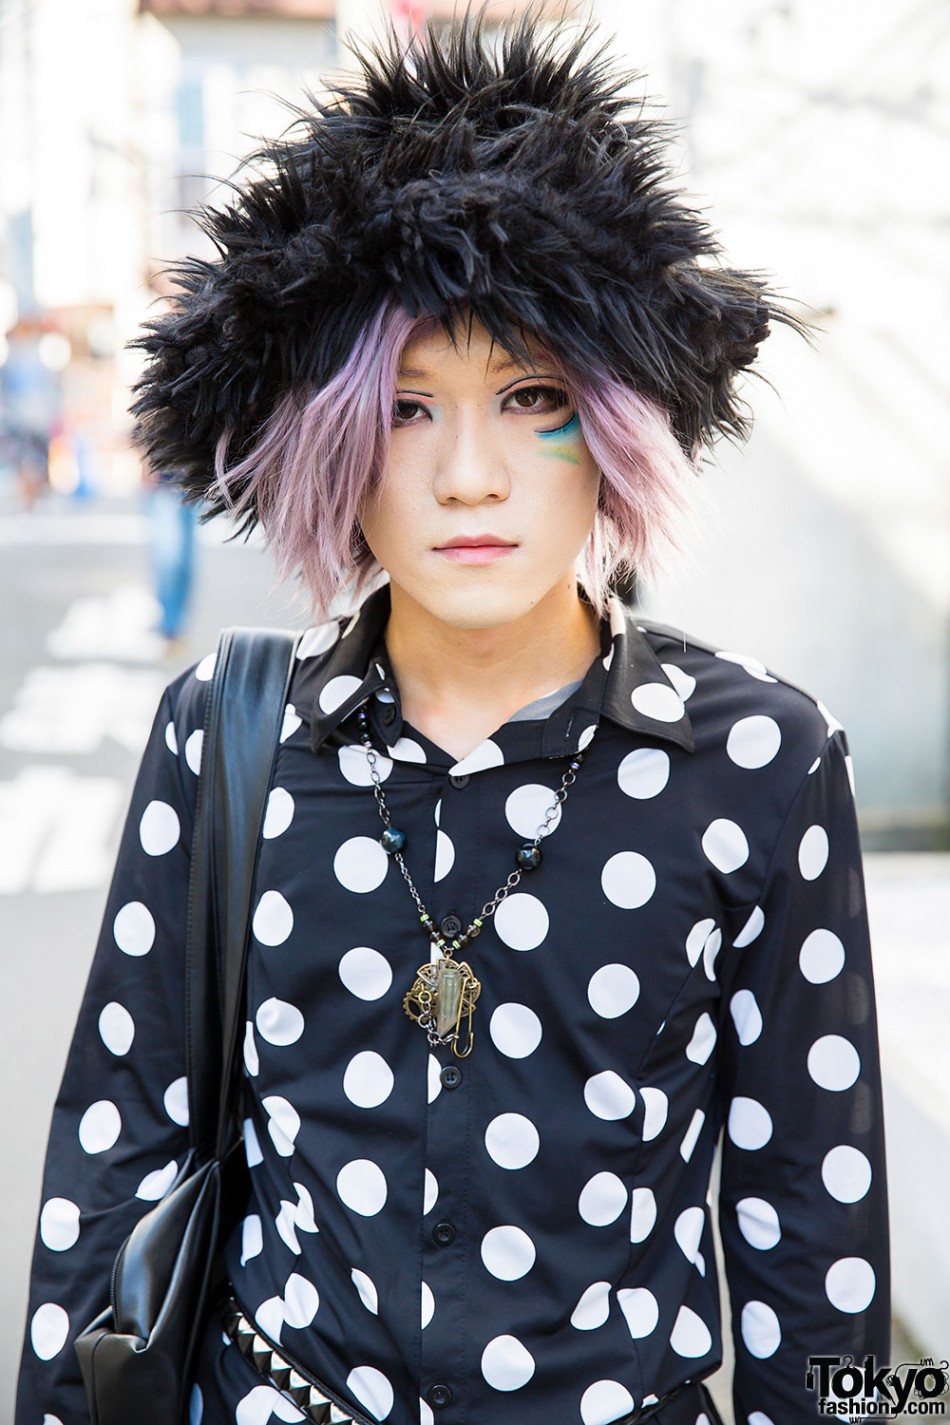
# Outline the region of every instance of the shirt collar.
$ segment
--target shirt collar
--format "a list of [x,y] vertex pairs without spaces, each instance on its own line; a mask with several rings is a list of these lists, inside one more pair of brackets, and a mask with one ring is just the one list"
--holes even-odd
[[[540,754],[547,757],[572,755],[585,747],[602,716],[630,731],[693,751],[694,737],[685,706],[632,611],[617,598],[610,599],[608,617],[601,623],[601,650],[578,689],[542,723]],[[327,652],[312,689],[311,744],[316,753],[331,734],[360,707],[366,707],[375,740],[392,747],[403,734],[403,721],[398,687],[389,665],[383,636],[390,612],[389,586],[385,584],[368,596],[354,616],[306,633],[297,652],[300,659]]]

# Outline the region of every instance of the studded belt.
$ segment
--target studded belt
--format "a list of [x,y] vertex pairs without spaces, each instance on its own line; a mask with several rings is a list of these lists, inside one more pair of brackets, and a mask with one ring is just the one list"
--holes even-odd
[[248,1362],[276,1389],[296,1406],[313,1425],[376,1425],[369,1418],[353,1408],[327,1386],[302,1368],[262,1335],[233,1296],[229,1294],[223,1298],[221,1315],[224,1332]]

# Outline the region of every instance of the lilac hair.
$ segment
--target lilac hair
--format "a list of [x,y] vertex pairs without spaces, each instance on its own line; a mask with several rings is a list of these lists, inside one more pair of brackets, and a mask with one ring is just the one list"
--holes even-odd
[[[401,354],[409,341],[441,325],[432,317],[410,315],[395,300],[380,307],[337,375],[309,397],[291,392],[278,404],[253,447],[236,464],[228,466],[228,436],[218,440],[214,481],[227,505],[238,515],[256,507],[282,579],[299,570],[320,619],[348,589],[356,595],[379,567],[361,535],[358,516],[364,499],[382,480],[388,454],[391,416]],[[573,372],[551,355],[576,404],[584,438],[602,477],[597,514],[587,543],[577,560],[577,578],[594,608],[603,615],[611,580],[634,572],[648,579],[662,566],[664,550],[680,545],[679,528],[689,509],[688,484],[695,470],[673,433],[669,418],[659,405],[605,372]]]

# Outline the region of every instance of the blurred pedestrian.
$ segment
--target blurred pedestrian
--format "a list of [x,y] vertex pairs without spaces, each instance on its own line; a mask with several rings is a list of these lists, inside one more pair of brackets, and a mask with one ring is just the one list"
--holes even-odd
[[[723,1130],[720,1219],[736,1329],[735,1419],[743,1425],[800,1425],[818,1412],[806,1382],[809,1354],[887,1363],[889,1302],[881,1095],[861,865],[844,732],[817,701],[748,658],[638,619],[610,594],[615,577],[653,569],[687,509],[702,447],[748,426],[735,386],[773,320],[799,325],[757,276],[723,266],[707,223],[676,194],[663,159],[665,138],[602,56],[528,18],[495,37],[473,19],[361,56],[362,76],[268,149],[260,172],[206,220],[219,257],[187,263],[170,311],[151,325],[136,408],[148,457],[214,509],[263,526],[285,572],[302,570],[320,621],[298,644],[259,844],[248,953],[241,1112],[246,1163],[237,1218],[225,1235],[220,1300],[162,1399],[127,1398],[102,1349],[102,1381],[137,1419],[247,1425],[294,1420],[489,1425],[712,1425],[720,1419],[703,1382],[722,1359],[720,1309],[708,1193],[714,1149]],[[143,763],[50,1140],[17,1423],[89,1419],[70,1342],[108,1306],[112,1258],[129,1228],[190,1169],[184,996],[190,853],[212,661],[204,660],[168,688]],[[142,1277],[135,1301],[147,1312],[156,1283]]]
[[180,486],[171,472],[163,471],[157,474],[147,471],[143,474],[144,496],[149,526],[149,553],[154,589],[160,611],[157,629],[169,656],[177,656],[186,645],[185,632],[192,599],[195,569],[196,531],[198,515],[195,505],[184,500]]
[[48,483],[51,440],[62,418],[62,390],[58,373],[44,357],[44,337],[49,334],[43,320],[38,317],[22,317],[7,335],[8,353],[0,369],[0,431],[14,467],[19,501],[23,509],[31,510]]

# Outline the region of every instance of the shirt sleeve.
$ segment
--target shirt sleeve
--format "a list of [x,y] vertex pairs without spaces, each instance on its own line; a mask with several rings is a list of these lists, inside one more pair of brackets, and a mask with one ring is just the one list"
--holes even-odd
[[737,1425],[795,1425],[820,1418],[816,1394],[806,1387],[809,1356],[846,1354],[860,1363],[872,1352],[881,1366],[888,1361],[890,1321],[887,1211],[879,1056],[862,867],[845,736],[839,729],[805,778],[784,824],[758,905],[745,908],[724,984],[721,1085],[726,1126],[723,1143],[720,1222],[731,1299],[736,1360],[734,1392]]
[[97,947],[55,1108],[48,1145],[18,1392],[16,1425],[88,1425],[89,1413],[73,1342],[78,1334],[108,1305],[111,1268],[116,1251],[139,1217],[167,1192],[188,1149],[188,1107],[184,1043],[184,956],[191,840],[207,684],[189,673],[166,691],[158,711],[133,792]]

